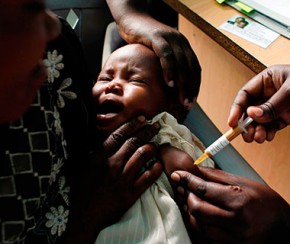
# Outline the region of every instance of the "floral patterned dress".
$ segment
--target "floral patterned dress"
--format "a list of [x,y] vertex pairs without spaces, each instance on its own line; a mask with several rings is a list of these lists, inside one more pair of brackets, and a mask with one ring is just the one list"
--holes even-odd
[[69,218],[70,196],[70,179],[74,177],[74,173],[85,164],[90,146],[89,132],[92,124],[92,103],[91,90],[93,83],[87,72],[81,47],[78,39],[65,21],[61,20],[63,27],[61,36],[49,44],[44,60],[48,70],[47,80],[39,90],[32,105],[19,121],[14,123],[0,126],[0,243],[55,243],[65,230]]

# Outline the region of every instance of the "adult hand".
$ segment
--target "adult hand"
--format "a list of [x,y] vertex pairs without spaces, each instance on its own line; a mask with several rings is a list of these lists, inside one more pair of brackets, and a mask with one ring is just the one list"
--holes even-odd
[[138,119],[134,119],[113,132],[103,144],[101,149],[94,153],[88,167],[82,172],[80,172],[80,177],[73,187],[77,188],[73,194],[73,198],[72,203],[77,202],[72,207],[70,225],[66,235],[66,242],[74,241],[74,243],[93,243],[97,236],[100,230],[117,221],[125,212],[150,185],[158,179],[162,172],[161,164],[157,162],[151,167],[141,174],[142,167],[156,154],[157,148],[151,144],[147,144],[150,140],[159,130],[159,124],[144,126],[146,123],[144,116],[139,116]]
[[180,102],[189,109],[193,106],[199,91],[201,75],[201,69],[198,60],[187,39],[178,31],[152,18],[145,10],[147,1],[145,0],[128,0],[122,1],[106,0],[109,6],[118,27],[119,32],[123,39],[129,43],[137,42],[145,45],[152,49],[160,59],[161,64],[163,71],[165,80],[169,86],[175,85],[178,89]]
[[239,119],[245,112],[256,121],[249,127],[247,134],[243,133],[244,140],[247,142],[251,142],[254,140],[260,144],[266,140],[269,141],[273,140],[276,132],[290,124],[290,65],[274,65],[264,70],[249,81],[238,93],[232,106],[228,120],[229,125],[232,127],[236,126]]
[[198,176],[185,171],[177,171],[173,173],[171,177],[178,185],[184,187],[179,190],[180,196],[184,201],[180,204],[185,204],[188,221],[190,222],[193,231],[201,233],[203,238],[210,242],[225,243],[289,243],[290,239],[290,208],[287,202],[279,195],[267,186],[248,179],[230,174],[220,170],[198,166]]

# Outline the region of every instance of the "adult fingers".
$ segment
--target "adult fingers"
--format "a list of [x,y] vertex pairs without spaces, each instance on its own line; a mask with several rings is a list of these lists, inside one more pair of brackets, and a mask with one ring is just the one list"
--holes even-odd
[[[174,85],[174,67],[176,66],[176,62],[174,54],[172,47],[164,37],[164,35],[168,35],[168,34],[160,32],[162,33],[157,32],[154,38],[154,41],[152,41],[152,48],[155,53],[159,57],[165,81],[169,86],[173,87]],[[174,30],[170,30],[167,26],[163,26],[163,28],[167,29],[169,33],[171,32],[173,33],[169,35],[172,37],[176,34]]]
[[254,104],[250,104],[257,100],[261,98],[261,93],[263,93],[263,80],[268,77],[264,75],[265,71],[263,71],[254,77],[243,86],[238,92],[231,107],[230,113],[228,119],[228,123],[230,127],[235,127],[238,123],[239,120],[246,111],[249,106]]
[[270,105],[270,109],[272,110],[269,115],[271,115],[275,118],[273,119],[280,118],[289,125],[290,123],[290,105],[289,107],[290,101],[290,65],[275,65],[277,66],[272,66],[269,68],[268,75],[270,76],[275,87],[275,93],[269,98],[268,103]]
[[258,106],[254,107],[249,107],[247,110],[248,115],[250,116],[258,122],[263,123],[265,123],[273,121],[277,119],[278,118],[282,118],[286,124],[290,124],[290,95],[286,95],[290,93],[290,86],[289,88],[286,86],[282,86],[268,101]]
[[178,176],[171,177],[173,180],[178,181],[187,189],[204,200],[210,202],[211,204],[225,208],[234,207],[233,205],[236,204],[238,198],[243,196],[239,193],[241,193],[241,188],[240,184],[246,179],[230,174],[220,170],[202,167],[203,166],[198,166],[199,169],[202,175],[202,178],[194,175],[185,171],[176,171],[172,174],[177,174]]
[[135,182],[133,186],[134,187],[133,190],[138,194],[140,194],[147,190],[149,186],[151,186],[160,176],[162,172],[162,166],[159,161],[156,161],[153,165],[145,170],[138,178]]
[[188,41],[182,36],[179,41],[179,45],[175,45],[173,49],[176,57],[178,70],[177,71],[177,81],[178,81],[177,85],[179,93],[180,102],[188,109],[191,109],[198,95],[200,87],[201,77],[201,68],[198,60]]
[[187,212],[191,226],[195,230],[199,230],[203,235],[207,239],[211,241],[222,241],[227,243],[234,240],[236,233],[236,229],[232,227],[234,222],[236,223],[235,227],[238,225],[235,221],[233,212],[227,210],[211,204],[209,202],[205,201],[194,194],[190,192],[187,198]]
[[118,151],[115,156],[120,158],[127,162],[130,157],[135,153],[138,148],[138,152],[142,151],[142,146],[147,143],[157,134],[160,127],[159,123],[157,121],[155,124],[149,125],[144,126],[144,127],[129,138],[121,147]]
[[[130,157],[123,170],[123,174],[124,178],[128,180],[127,184],[133,186],[137,184],[136,188],[139,188],[138,181],[137,183],[138,180],[142,182],[141,184],[145,182],[144,181],[145,177],[141,177],[146,171],[150,171],[154,164],[159,164],[161,163],[156,160],[155,156],[157,152],[157,146],[153,144],[145,144],[137,149],[131,157]],[[147,177],[150,181],[151,174],[150,176],[147,172]],[[151,173],[154,175],[155,172]]]
[[206,196],[203,194],[198,190],[194,192],[190,191],[187,192],[187,206],[188,210],[187,211],[192,215],[199,219],[203,224],[207,223],[208,224],[216,224],[225,225],[225,224],[229,225],[230,221],[229,220],[233,218],[233,214],[229,211],[228,210],[223,208],[216,204],[216,205],[206,200]]
[[234,127],[237,126],[240,119],[245,112],[248,107],[250,103],[250,97],[247,91],[243,88],[242,88],[237,94],[231,107],[230,112],[228,119],[228,124],[230,127]]
[[184,105],[189,109],[192,107],[194,101],[198,94],[200,85],[200,75],[201,69],[198,60],[189,43],[184,36],[180,33],[172,29],[172,30],[162,34],[159,33],[162,37],[152,43],[152,47],[154,51],[160,59],[161,64],[163,71],[165,81],[171,86],[175,85],[178,89],[180,103]]
[[[188,192],[187,199],[187,205],[182,209],[186,209],[188,219],[190,223],[191,230],[197,232],[202,233],[202,236],[211,241],[222,241],[223,243],[233,241],[240,231],[242,226],[236,221],[234,212],[227,209],[224,209],[205,200],[204,200],[191,192]],[[235,225],[232,224],[235,223]]]
[[[104,141],[103,146],[104,153],[108,156],[110,156],[120,149],[122,147],[122,151],[125,152],[130,153],[130,151],[135,150],[140,146],[149,141],[158,131],[160,127],[158,123],[148,126],[144,126],[146,125],[146,121],[144,116],[139,116],[131,120],[123,125],[114,132]],[[139,133],[136,134],[137,130]],[[141,130],[139,129],[144,128]],[[132,135],[137,134],[134,136]]]
[[290,65],[275,65],[266,69],[254,77],[239,91],[235,99],[229,115],[228,122],[231,127],[236,126],[238,120],[248,107],[247,113],[257,121],[261,123],[272,121],[278,117],[282,118],[285,123],[289,124],[290,120],[289,104],[290,98]]

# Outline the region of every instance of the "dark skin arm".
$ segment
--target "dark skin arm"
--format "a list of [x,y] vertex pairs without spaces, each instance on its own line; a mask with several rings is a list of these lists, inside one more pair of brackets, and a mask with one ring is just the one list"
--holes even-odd
[[[197,168],[194,164],[194,162],[190,155],[179,149],[171,146],[167,144],[168,145],[163,145],[159,147],[158,157],[162,163],[165,172],[169,180],[172,173],[177,170],[182,170],[194,173],[199,173],[195,171],[197,170]],[[182,211],[183,207],[183,198],[178,194],[176,184],[171,184],[175,195],[175,199],[181,210],[181,215],[182,213],[184,223],[188,231],[188,233],[192,241],[192,242],[201,241],[201,238],[197,239],[197,235],[195,233],[194,229],[191,225],[190,221],[188,221],[188,217],[187,214]]]
[[179,149],[171,146],[172,145],[166,144],[159,147],[158,157],[162,163],[164,168],[164,171],[168,177],[169,178],[174,171],[179,170],[189,171],[192,172],[196,167],[193,160],[190,155]]
[[171,177],[173,181],[177,183],[180,195],[181,204],[186,206],[187,219],[191,223],[192,231],[206,240],[204,243],[289,243],[290,239],[290,208],[288,203],[278,194],[269,187],[254,181],[241,177],[230,174],[220,170],[198,166],[198,176],[185,171],[176,171]]
[[138,174],[147,161],[155,155],[157,148],[147,142],[157,133],[159,129],[158,124],[150,126],[145,126],[146,122],[144,116],[143,119],[134,119],[113,132],[103,144],[101,150],[97,150],[92,156],[88,166],[81,173],[72,188],[71,212],[67,230],[61,243],[94,243],[97,236],[100,231],[107,226],[116,222],[150,185],[156,181],[162,172],[161,164],[157,162],[142,174]]
[[147,0],[124,0],[121,5],[119,1],[111,0],[107,0],[108,5],[117,24],[119,32],[124,40],[129,43],[140,43],[145,45],[152,49],[160,59],[166,83],[170,86],[174,85],[178,88],[180,103],[189,108],[191,108],[195,101],[199,91],[201,75],[201,69],[197,58],[186,38],[179,32],[175,29],[164,24],[152,18],[146,10],[147,8]]
[[[207,239],[205,242],[212,243],[290,243],[290,208],[288,203],[278,194],[269,187],[251,180],[237,176],[215,169],[199,167],[194,172],[176,171],[171,177],[175,183],[180,192],[179,196],[180,204],[186,206],[186,210],[187,218],[191,225],[193,233]],[[249,133],[243,136],[246,141],[250,142],[254,140],[261,143],[266,140],[271,141],[274,137],[276,132],[289,124],[290,120],[289,94],[290,84],[290,65],[276,65],[269,68],[257,75],[246,84],[239,92],[232,107],[229,119],[229,126],[234,127],[245,112],[255,120],[255,124],[249,128]]]

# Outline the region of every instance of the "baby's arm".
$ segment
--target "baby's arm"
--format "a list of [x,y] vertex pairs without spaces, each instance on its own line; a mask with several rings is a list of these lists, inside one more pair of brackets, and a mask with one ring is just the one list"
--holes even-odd
[[[186,203],[184,199],[179,197],[180,195],[176,194],[177,188],[179,186],[172,182],[170,176],[174,171],[178,169],[190,172],[195,175],[200,176],[201,174],[198,168],[194,163],[194,161],[190,155],[183,151],[168,144],[163,144],[160,149],[158,156],[163,165],[164,170],[172,186],[175,197],[174,197],[176,202],[181,209]],[[191,225],[187,216],[182,213],[183,220],[185,225],[188,230],[188,233],[193,243],[196,242],[202,243],[203,241],[202,237],[197,233],[193,230]],[[183,213],[185,212],[180,211]]]
[[194,162],[191,156],[185,152],[168,144],[163,144],[165,145],[160,146],[160,149],[158,157],[163,164],[164,170],[168,178],[170,179],[170,176],[174,171],[179,170],[183,170],[188,171],[194,174],[197,168],[194,164]]

